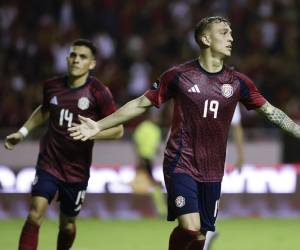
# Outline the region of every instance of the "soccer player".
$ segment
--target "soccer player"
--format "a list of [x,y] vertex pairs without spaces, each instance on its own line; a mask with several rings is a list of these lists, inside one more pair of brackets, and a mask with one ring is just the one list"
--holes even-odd
[[178,225],[171,233],[169,241],[169,250],[198,250],[203,249],[206,231],[215,231],[215,222],[217,215],[225,160],[227,139],[231,121],[236,106],[239,101],[248,109],[254,109],[282,129],[300,139],[300,126],[291,120],[284,112],[273,106],[263,97],[250,79],[246,76],[224,65],[224,59],[231,55],[233,39],[229,21],[222,17],[214,16],[202,19],[197,25],[194,32],[196,41],[201,48],[199,57],[195,59],[169,69],[159,77],[145,94],[127,103],[111,115],[97,122],[85,117],[79,117],[84,123],[69,128],[70,134],[74,139],[85,141],[104,129],[121,124],[141,114],[153,106],[159,107],[168,100],[174,99],[174,106],[171,133],[166,146],[163,165],[164,175],[168,196],[168,220],[177,219]]
[[108,88],[95,78],[90,75],[90,71],[96,66],[96,48],[89,40],[79,39],[72,43],[67,59],[68,69],[68,75],[45,81],[43,88],[43,103],[36,108],[20,130],[6,137],[5,147],[10,150],[36,128],[48,121],[48,130],[41,140],[39,154],[36,167],[36,175],[32,185],[32,196],[28,216],[22,230],[19,242],[19,250],[37,250],[39,229],[49,205],[57,192],[60,204],[59,231],[57,241],[57,250],[66,250],[70,249],[75,238],[76,230],[75,220],[80,211],[84,199],[89,177],[89,170],[91,163],[93,139],[107,139],[120,138],[123,134],[123,126],[116,126],[98,133],[87,142],[75,141],[69,135],[67,129],[74,123],[78,122],[78,114],[95,119],[100,119],[112,113],[116,110],[113,98]]

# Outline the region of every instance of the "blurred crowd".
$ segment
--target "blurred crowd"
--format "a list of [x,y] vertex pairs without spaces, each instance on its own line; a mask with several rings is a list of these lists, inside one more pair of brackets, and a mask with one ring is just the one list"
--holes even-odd
[[[42,80],[66,73],[66,58],[70,42],[80,37],[91,39],[98,48],[98,64],[93,74],[110,87],[118,106],[144,92],[159,74],[171,66],[197,57],[199,51],[193,39],[193,32],[195,25],[202,17],[210,15],[222,15],[229,18],[232,25],[234,40],[233,56],[226,62],[251,77],[267,99],[296,119],[300,118],[300,29],[300,2],[295,0],[130,0],[25,0],[0,0],[0,11],[0,127],[19,127],[32,111],[41,101]],[[246,126],[262,126],[262,121],[258,122],[248,114],[244,122]]]

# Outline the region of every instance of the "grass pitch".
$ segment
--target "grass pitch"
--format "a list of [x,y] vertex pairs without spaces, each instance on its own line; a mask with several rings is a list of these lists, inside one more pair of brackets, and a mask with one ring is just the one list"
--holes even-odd
[[[77,229],[77,237],[72,250],[167,250],[169,233],[177,224],[159,220],[153,220],[149,219],[141,220],[112,220],[86,219],[79,219]],[[215,241],[212,250],[295,250],[300,249],[300,218],[294,219],[229,219],[219,220],[217,225],[219,236]],[[20,219],[12,219],[8,220],[0,220],[0,230],[1,234],[0,241],[0,249],[13,250],[17,249],[18,238],[24,220]],[[50,220],[46,220],[43,225],[40,232],[39,250],[54,250],[56,246],[57,225],[57,221]]]

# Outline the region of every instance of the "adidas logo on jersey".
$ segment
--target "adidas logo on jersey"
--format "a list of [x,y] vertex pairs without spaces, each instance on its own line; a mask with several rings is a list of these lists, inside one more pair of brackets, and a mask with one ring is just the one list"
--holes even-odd
[[57,97],[55,96],[53,96],[50,101],[50,104],[57,105],[58,105]]
[[194,86],[189,89],[188,88],[188,92],[196,93],[200,93],[200,92],[199,88],[197,84],[194,85]]

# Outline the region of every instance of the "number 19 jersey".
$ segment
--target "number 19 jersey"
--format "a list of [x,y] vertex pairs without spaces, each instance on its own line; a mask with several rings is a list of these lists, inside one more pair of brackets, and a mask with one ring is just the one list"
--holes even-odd
[[89,140],[85,142],[73,140],[69,135],[68,129],[72,123],[79,123],[78,115],[88,117],[94,120],[98,120],[113,113],[116,109],[115,104],[109,89],[94,77],[89,77],[83,86],[76,88],[71,88],[67,85],[68,77],[62,77],[49,80],[44,83],[43,94],[43,102],[42,109],[50,113],[48,128],[47,132],[42,138],[40,144],[40,150],[38,158],[37,167],[46,171],[61,180],[66,182],[73,183],[84,182],[88,180],[92,156],[93,141]]
[[157,107],[170,99],[174,99],[174,106],[170,137],[169,138],[166,147],[164,161],[164,172],[166,176],[172,173],[185,173],[191,176],[196,180],[200,182],[219,182],[223,179],[228,134],[231,122],[236,105],[240,102],[245,105],[247,109],[253,109],[261,107],[266,101],[249,78],[244,75],[225,66],[220,72],[214,73],[207,72],[200,66],[199,61],[195,59],[184,64],[174,67],[163,73],[153,85],[144,95]]

